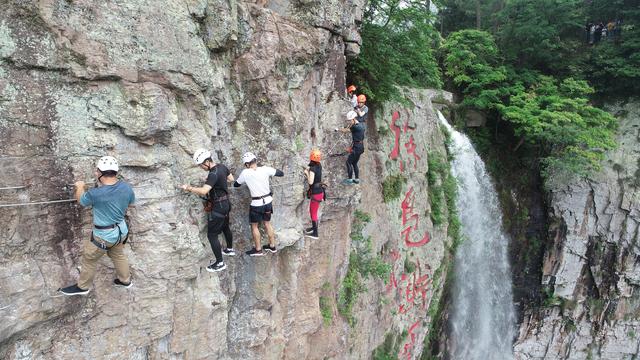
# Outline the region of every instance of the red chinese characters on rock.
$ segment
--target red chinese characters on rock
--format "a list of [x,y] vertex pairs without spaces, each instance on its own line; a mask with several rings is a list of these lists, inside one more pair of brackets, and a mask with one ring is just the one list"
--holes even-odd
[[427,308],[427,294],[432,283],[430,275],[431,269],[428,265],[422,265],[418,260],[414,271],[407,273],[401,273],[399,281],[395,275],[396,269],[401,256],[398,250],[392,250],[391,255],[393,263],[389,281],[386,288],[387,294],[395,290],[400,297],[398,311],[399,314],[407,314],[413,309],[418,309],[415,313],[419,318],[409,329],[408,333],[409,337],[407,341],[403,346],[398,356],[402,358],[411,359],[415,345],[417,333],[420,329],[421,319]]
[[400,233],[404,237],[405,245],[409,247],[417,247],[425,245],[430,241],[430,236],[427,230],[419,240],[414,240],[412,233],[417,230],[419,222],[419,215],[414,212],[414,207],[415,195],[413,191],[413,186],[407,192],[401,204],[402,214],[402,225],[406,226],[409,221],[414,221],[413,226],[409,225]]
[[397,280],[395,276],[395,274],[397,266],[397,260],[401,259],[400,258],[400,254],[399,251],[395,249],[391,251],[392,263],[392,268],[390,272],[390,278],[386,288],[388,294],[389,293],[394,289],[397,289]]
[[409,328],[408,335],[409,338],[407,342],[403,347],[402,351],[399,355],[399,357],[403,357],[409,360],[411,359],[413,353],[413,349],[415,346],[416,339],[416,335],[414,332],[419,325],[420,321],[421,320],[418,320]]
[[404,274],[401,277],[400,286],[399,290],[403,298],[403,302],[399,307],[398,311],[402,314],[406,313],[416,305],[419,305],[422,310],[426,310],[427,306],[427,293],[432,281],[429,274],[431,269],[428,265],[422,266],[418,260],[415,270],[410,275]]
[[[408,111],[405,122],[398,125],[396,120],[400,119],[400,113],[396,110],[392,115],[392,120],[390,124],[390,127],[394,134],[394,147],[389,155],[390,159],[395,160],[400,158],[400,148],[401,136],[402,134],[409,135],[408,140],[403,144],[407,155],[412,155],[410,159],[413,163],[414,170],[416,170],[418,162],[421,158],[416,152],[416,144],[413,135],[408,132],[416,130],[409,126],[409,118]],[[404,160],[400,159],[399,166],[401,171],[404,172]]]
[[[416,343],[419,336],[424,330],[422,324],[428,304],[428,292],[432,286],[431,269],[429,265],[416,260],[414,269],[403,272],[397,276],[397,267],[402,265],[402,256],[399,249],[395,249],[390,252],[392,268],[386,288],[386,292],[397,299],[397,312],[412,323],[408,330],[408,337],[397,355],[401,358],[411,359],[416,348]],[[409,112],[405,110],[402,121],[400,112],[393,111],[390,128],[394,135],[394,144],[388,158],[399,161],[400,172],[404,172],[405,165],[410,166],[412,162],[415,171],[421,158],[416,151],[418,146],[412,133],[416,128],[409,125]],[[404,245],[408,248],[412,248],[424,246],[430,242],[430,234],[425,229],[424,234],[419,234],[420,215],[418,209],[424,208],[426,204],[416,204],[416,193],[411,186],[406,193],[400,206],[401,210],[402,229],[399,234],[404,241]],[[406,163],[402,156],[406,157]]]

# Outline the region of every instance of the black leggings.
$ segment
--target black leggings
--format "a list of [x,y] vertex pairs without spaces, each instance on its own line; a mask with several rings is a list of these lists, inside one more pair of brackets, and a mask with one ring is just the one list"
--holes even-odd
[[216,258],[216,261],[223,261],[221,245],[218,239],[218,235],[222,232],[224,234],[226,241],[226,248],[233,248],[232,242],[233,242],[232,234],[229,225],[229,211],[224,215],[215,209],[209,216],[207,232],[207,237],[210,243],[213,252]]
[[357,144],[352,147],[352,151],[347,158],[346,164],[347,168],[348,178],[352,178],[352,175],[355,175],[355,179],[359,179],[359,169],[357,164],[360,158],[360,156],[364,151],[364,146],[361,144]]

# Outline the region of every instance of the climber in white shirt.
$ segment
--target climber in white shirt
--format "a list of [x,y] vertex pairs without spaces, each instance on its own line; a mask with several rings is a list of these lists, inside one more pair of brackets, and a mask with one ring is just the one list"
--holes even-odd
[[[252,200],[250,207],[249,216],[255,247],[245,253],[252,256],[264,256],[263,249],[275,253],[277,252],[275,240],[275,234],[272,226],[270,222],[273,210],[272,203],[273,199],[270,187],[270,177],[275,176],[284,176],[283,171],[266,166],[257,166],[257,158],[252,152],[246,152],[242,158],[245,168],[234,183],[234,187],[239,187],[243,184],[246,184],[251,194]],[[263,222],[269,238],[269,246],[261,246],[261,238],[258,226],[260,222]]]

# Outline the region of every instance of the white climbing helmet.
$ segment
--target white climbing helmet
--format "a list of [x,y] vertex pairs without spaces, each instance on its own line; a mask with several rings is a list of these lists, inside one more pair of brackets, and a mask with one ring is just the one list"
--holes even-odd
[[196,150],[193,156],[193,159],[196,165],[201,165],[204,161],[212,156],[211,152],[205,149],[201,148],[201,149]]
[[246,152],[242,157],[243,163],[249,163],[256,159],[256,156],[251,152]]
[[357,117],[357,113],[356,112],[352,110],[353,111],[349,111],[346,116],[347,116],[347,120],[351,120],[356,118]]
[[113,171],[118,172],[119,170],[119,166],[117,161],[114,157],[110,156],[104,156],[99,159],[99,160],[97,164],[97,168],[102,172],[107,171]]

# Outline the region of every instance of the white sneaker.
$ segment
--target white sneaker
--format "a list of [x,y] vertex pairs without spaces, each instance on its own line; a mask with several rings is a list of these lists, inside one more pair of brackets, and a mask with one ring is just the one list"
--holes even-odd
[[236,253],[234,249],[232,248],[226,248],[222,250],[222,252],[223,254],[229,256],[236,256]]

